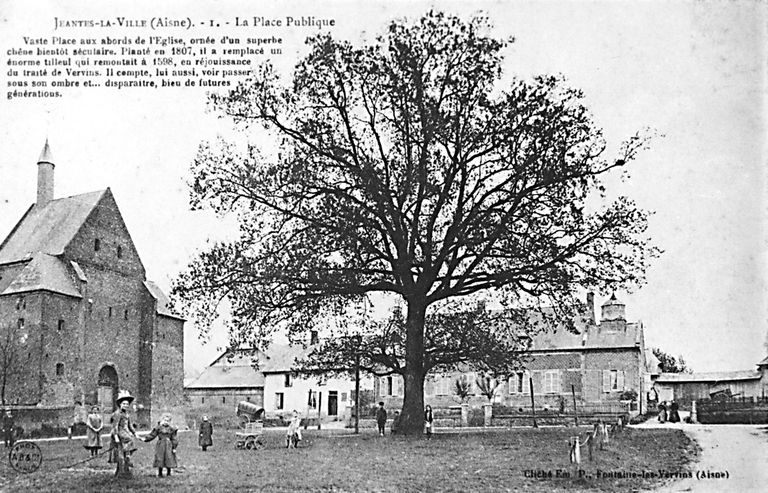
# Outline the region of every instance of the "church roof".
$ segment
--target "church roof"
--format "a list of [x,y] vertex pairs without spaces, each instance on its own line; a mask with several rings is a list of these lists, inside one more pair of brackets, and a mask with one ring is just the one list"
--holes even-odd
[[75,297],[82,297],[73,277],[74,272],[70,271],[66,263],[54,256],[38,252],[19,269],[14,269],[13,273],[3,270],[2,274],[7,274],[11,282],[0,291],[0,295],[5,295],[44,290]]
[[50,255],[61,255],[104,195],[111,192],[107,189],[99,191],[53,200],[43,205],[32,205],[0,246],[0,264],[29,260],[37,251]]
[[39,158],[37,163],[47,163],[54,164],[54,162],[48,141],[48,139],[46,139],[43,150],[42,150]]
[[161,289],[161,288],[152,281],[146,280],[144,284],[150,294],[157,302],[157,309],[156,307],[157,314],[173,318],[184,320],[182,317],[174,313],[170,300]]

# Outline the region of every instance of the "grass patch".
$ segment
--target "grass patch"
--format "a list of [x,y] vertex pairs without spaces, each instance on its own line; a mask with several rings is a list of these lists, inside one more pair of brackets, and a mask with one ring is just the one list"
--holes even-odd
[[[154,445],[142,443],[134,456],[135,478],[119,481],[112,477],[113,468],[104,457],[69,468],[64,467],[87,457],[82,440],[39,442],[44,456],[43,466],[35,474],[21,475],[11,469],[6,459],[0,469],[0,488],[4,491],[66,491],[75,490],[120,491],[124,490],[243,491],[257,489],[261,491],[532,491],[623,491],[651,488],[664,482],[660,477],[597,479],[596,470],[630,472],[682,471],[695,458],[697,447],[678,429],[628,429],[619,435],[602,451],[596,451],[595,462],[587,462],[585,448],[581,468],[588,477],[580,477],[568,458],[568,437],[576,433],[572,427],[436,434],[431,441],[396,436],[378,437],[373,432],[351,437],[347,432],[307,430],[301,449],[285,450],[283,431],[265,430],[266,448],[259,451],[234,450],[234,432],[215,431],[214,448],[204,453],[196,447],[196,433],[181,433],[178,456],[181,468],[171,477],[157,478],[155,469],[151,468]],[[538,478],[526,471],[543,471],[553,477]]]

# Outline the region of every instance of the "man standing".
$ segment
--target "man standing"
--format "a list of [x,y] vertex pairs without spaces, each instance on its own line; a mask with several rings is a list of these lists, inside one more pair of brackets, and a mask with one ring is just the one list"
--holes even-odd
[[387,420],[387,412],[384,407],[384,401],[379,402],[379,407],[376,412],[376,419],[380,436],[384,436],[385,425]]
[[3,428],[4,433],[5,448],[14,446],[14,436],[15,428],[14,419],[10,409],[7,409],[3,417]]

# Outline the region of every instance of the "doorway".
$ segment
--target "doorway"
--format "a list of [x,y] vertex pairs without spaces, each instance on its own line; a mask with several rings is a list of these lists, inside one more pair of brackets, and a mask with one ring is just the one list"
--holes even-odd
[[328,396],[328,416],[337,416],[338,412],[338,391],[329,391]]
[[111,412],[116,408],[115,404],[115,400],[117,396],[118,386],[118,375],[115,369],[112,365],[105,365],[100,370],[98,378],[98,404],[102,412]]

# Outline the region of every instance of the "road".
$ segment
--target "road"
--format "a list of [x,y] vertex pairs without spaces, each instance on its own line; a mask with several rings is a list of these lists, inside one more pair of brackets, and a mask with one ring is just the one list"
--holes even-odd
[[698,461],[693,467],[693,478],[679,479],[655,492],[768,492],[768,425],[695,425],[679,423],[659,425],[655,422],[649,422],[638,427],[655,427],[659,426],[680,428],[698,443],[702,450]]

